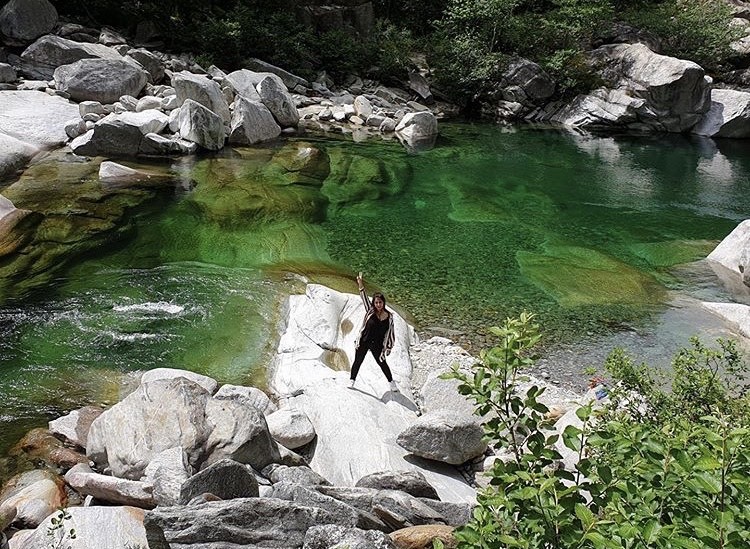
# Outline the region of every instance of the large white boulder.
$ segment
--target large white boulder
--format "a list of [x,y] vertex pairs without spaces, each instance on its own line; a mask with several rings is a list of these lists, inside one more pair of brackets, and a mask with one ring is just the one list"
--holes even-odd
[[589,94],[579,95],[568,103],[550,103],[540,112],[529,115],[534,120],[552,121],[575,127],[615,127],[672,132],[684,132],[690,130],[708,110],[710,105],[710,81],[701,67],[694,62],[670,57],[655,53],[642,43],[630,44],[613,44],[600,47],[589,54],[594,68],[605,82],[605,86]]
[[4,134],[37,148],[46,149],[56,147],[66,142],[68,137],[64,129],[65,123],[74,118],[80,118],[78,105],[58,96],[52,96],[40,91],[0,91],[0,134]]
[[42,80],[50,80],[53,76],[55,69],[60,66],[74,63],[82,59],[91,58],[116,59],[122,59],[121,55],[114,49],[100,44],[78,42],[53,35],[45,35],[26,48],[21,55],[21,67],[24,73]]
[[9,0],[0,11],[0,36],[3,42],[10,45],[26,45],[41,36],[53,30],[58,20],[58,15],[54,6],[47,0]]
[[269,370],[269,387],[288,401],[288,407],[304,412],[314,427],[317,438],[316,449],[310,461],[310,468],[334,484],[351,486],[363,476],[386,470],[421,471],[443,500],[460,502],[475,501],[475,492],[452,466],[435,463],[426,468],[415,462],[405,460],[407,452],[396,443],[396,436],[417,419],[417,408],[410,398],[410,379],[412,371],[408,347],[416,338],[412,328],[394,311],[396,343],[387,360],[402,392],[393,393],[379,368],[369,353],[362,366],[354,390],[346,388],[354,353],[354,345],[365,311],[358,295],[346,294],[318,285],[307,285],[306,294],[289,296],[286,317],[276,356]]
[[114,477],[93,472],[87,464],[81,463],[70,469],[65,476],[66,483],[80,494],[88,495],[105,502],[123,505],[130,505],[142,508],[153,508],[156,504],[152,491],[152,486],[145,482]]
[[[286,325],[270,368],[269,388],[278,395],[287,395],[304,388],[314,382],[333,377],[337,369],[346,374],[354,360],[355,344],[365,313],[361,298],[357,295],[341,293],[321,285],[308,284],[304,295],[291,295],[288,300]],[[411,371],[409,345],[417,339],[414,331],[399,315],[390,309],[394,314],[395,344],[387,360],[394,378],[408,388]],[[387,386],[387,382],[372,356],[368,352],[357,379],[357,387],[374,392],[382,391]]]
[[[90,507],[70,507],[65,510],[71,517],[64,520],[61,528],[53,528],[52,520],[58,517],[60,513],[54,513],[35,529],[32,534],[25,538],[22,546],[17,549],[48,549],[52,546],[70,549],[117,549],[143,547],[148,547],[143,521],[145,512],[141,509],[127,506],[118,507],[92,506]],[[71,539],[70,530],[75,530],[75,537]],[[53,536],[48,533],[51,529]]]
[[224,145],[226,134],[222,118],[201,104],[191,99],[186,99],[181,108],[178,116],[179,124],[179,134],[182,138],[195,143],[208,150],[220,150]]
[[742,280],[746,286],[750,286],[750,220],[744,220],[705,258],[710,262],[716,263],[732,272],[738,274],[737,278]]
[[430,112],[421,112],[407,113],[400,121],[394,130],[408,140],[415,140],[428,139],[434,137],[438,132],[438,126],[436,117]]
[[175,448],[182,448],[187,458],[187,468],[192,471],[225,458],[248,464],[259,470],[280,458],[277,444],[272,440],[262,412],[234,400],[214,399],[205,388],[182,376],[143,381],[134,392],[105,412],[94,421],[89,432],[87,454],[100,468],[109,468],[114,476],[140,481],[150,462],[163,452]]
[[96,101],[106,104],[114,103],[123,95],[138,96],[147,82],[147,74],[139,65],[122,59],[82,59],[71,64],[61,66],[55,69],[53,77],[59,90],[70,94],[71,98],[77,101]]
[[92,423],[87,442],[87,455],[102,469],[109,467],[113,475],[127,479],[140,480],[151,459],[165,450],[175,447],[185,448],[189,463],[195,470],[205,460],[206,444],[213,429],[204,412],[210,395],[204,388],[182,377],[170,380],[160,380],[140,385],[135,391],[106,411]]
[[0,509],[14,508],[16,512],[16,522],[28,526],[35,527],[44,521],[48,516],[61,507],[66,500],[63,484],[51,473],[41,470],[36,470],[16,475],[6,485],[0,497]]
[[77,105],[59,96],[52,96],[40,91],[0,91],[0,179],[7,177],[23,166],[36,154],[41,150],[56,147],[69,140],[65,130],[66,123],[72,119],[80,119]]
[[711,94],[711,104],[710,108],[692,130],[695,134],[712,137],[745,138],[750,137],[750,93],[731,89],[712,89]]
[[229,142],[242,145],[252,144],[276,138],[280,135],[281,129],[266,106],[258,101],[249,100],[239,95],[236,101],[231,123]]
[[256,101],[260,101],[260,97],[255,87],[265,76],[260,75],[247,69],[240,69],[226,75],[226,79],[232,87],[236,94],[249,100]]
[[285,86],[279,84],[276,78],[268,76],[260,81],[256,86],[256,90],[263,104],[267,107],[281,127],[296,127],[299,122],[299,114],[295,106],[292,98]]
[[175,90],[178,98],[178,102],[181,106],[185,101],[189,99],[202,105],[207,109],[220,117],[223,122],[229,123],[231,116],[229,108],[218,84],[214,81],[202,75],[191,73],[187,71],[172,74],[171,84]]
[[397,441],[399,445],[418,456],[451,464],[458,465],[483,454],[487,448],[487,442],[483,440],[484,432],[473,415],[467,415],[448,410],[441,410],[422,415],[407,428],[398,435]]

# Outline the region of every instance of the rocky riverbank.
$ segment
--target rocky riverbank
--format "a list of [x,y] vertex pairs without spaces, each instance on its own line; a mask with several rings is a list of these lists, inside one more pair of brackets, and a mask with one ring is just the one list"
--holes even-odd
[[[46,548],[56,508],[66,506],[68,515],[57,534],[63,536],[75,527],[77,537],[66,541],[72,549],[87,547],[222,547],[227,538],[246,547],[329,547],[345,541],[360,547],[406,547],[408,538],[449,538],[451,529],[468,521],[478,485],[486,481],[478,474],[497,458],[482,440],[482,430],[469,402],[456,391],[456,382],[438,378],[455,363],[469,369],[475,359],[443,338],[419,342],[412,328],[396,314],[396,344],[389,358],[400,392],[391,391],[371,356],[366,359],[354,390],[346,388],[357,329],[363,314],[359,296],[340,293],[322,286],[309,285],[305,294],[289,296],[276,355],[269,369],[270,396],[253,387],[221,385],[209,377],[178,370],[158,369],[144,373],[134,391],[107,410],[86,407],[50,423],[49,429],[32,432],[18,445],[51,467],[21,474],[8,483],[0,496],[0,514],[12,548]],[[576,405],[580,396],[549,386],[545,401],[557,417]]]

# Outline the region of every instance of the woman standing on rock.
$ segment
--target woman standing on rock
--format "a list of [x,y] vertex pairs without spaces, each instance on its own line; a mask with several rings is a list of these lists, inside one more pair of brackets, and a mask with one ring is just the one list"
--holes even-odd
[[355,347],[355,359],[351,369],[350,388],[353,388],[360,367],[368,351],[370,351],[389,382],[391,391],[399,392],[385,358],[390,353],[395,340],[393,315],[385,308],[386,298],[381,292],[373,294],[372,301],[368,302],[361,271],[356,278],[360,296],[363,302],[366,312]]

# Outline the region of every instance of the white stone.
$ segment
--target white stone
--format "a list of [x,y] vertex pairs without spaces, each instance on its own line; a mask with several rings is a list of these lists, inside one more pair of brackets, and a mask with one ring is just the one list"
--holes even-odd
[[185,71],[173,73],[171,83],[175,90],[178,98],[178,102],[181,106],[189,99],[202,105],[208,110],[221,118],[224,122],[228,123],[232,117],[225,99],[218,84],[202,75],[195,74]]
[[690,132],[700,135],[714,137],[745,138],[750,137],[750,93],[741,91],[726,89],[712,89],[711,94],[711,104],[709,110],[693,128]]
[[430,138],[434,136],[438,133],[438,127],[437,120],[433,114],[429,112],[418,112],[406,114],[400,121],[394,130],[404,136],[406,139],[415,140]]
[[191,99],[186,99],[180,108],[179,117],[179,135],[184,139],[194,142],[203,147],[209,150],[220,150],[224,145],[226,135],[222,118],[217,115],[201,104]]
[[267,422],[269,431],[272,437],[280,444],[290,449],[295,449],[305,445],[314,439],[315,435],[314,427],[305,413],[297,410],[287,409],[281,409],[267,416]]
[[157,97],[153,96],[144,96],[139,99],[135,109],[136,112],[140,112],[153,109],[153,110],[157,110],[161,108],[162,104],[162,98]]
[[744,280],[746,276],[750,276],[750,220],[744,220],[705,258],[710,262],[717,263],[737,274]]
[[[64,528],[56,530],[56,537],[51,540],[48,532],[53,525],[51,521],[57,514],[51,516],[27,537],[17,549],[49,549],[51,542],[67,549],[106,549],[143,548],[148,546],[143,522],[145,511],[134,507],[118,507],[92,506],[90,507],[70,507],[66,510],[71,518],[64,521]],[[67,534],[71,529],[75,530],[76,536],[73,540]]]
[[252,101],[240,96],[237,100],[232,118],[229,140],[231,143],[244,144],[252,144],[276,138],[280,135],[281,129],[266,106],[258,101]]
[[78,464],[69,470],[65,476],[66,483],[80,494],[89,495],[99,500],[120,505],[130,505],[143,508],[151,508],[155,506],[151,485],[144,482],[119,478],[93,472],[87,464]]
[[218,386],[218,382],[211,377],[185,370],[166,368],[156,368],[151,370],[144,372],[140,380],[140,384],[150,383],[159,380],[168,380],[183,377],[201,386],[210,394],[214,394],[217,390]]
[[305,295],[289,296],[286,317],[276,356],[269,368],[269,387],[287,400],[288,407],[304,412],[314,427],[317,438],[316,450],[310,462],[313,470],[336,485],[352,485],[363,476],[385,470],[420,470],[445,501],[475,501],[475,492],[461,477],[454,468],[439,465],[430,470],[424,470],[416,464],[405,459],[407,452],[395,443],[396,436],[417,418],[417,406],[409,399],[411,369],[409,346],[416,338],[414,332],[398,314],[394,313],[396,343],[387,361],[402,393],[393,393],[378,366],[369,354],[362,365],[354,390],[348,389],[348,370],[353,360],[354,343],[364,316],[364,308],[358,295],[344,294],[322,286],[312,284],[307,286]]
[[289,127],[296,127],[299,122],[299,114],[289,93],[283,85],[279,85],[277,79],[268,76],[261,81],[255,86],[262,103],[270,110],[277,122],[282,128]]
[[81,117],[85,116],[92,113],[102,115],[106,114],[104,107],[101,102],[95,101],[82,101],[79,105],[79,112]]

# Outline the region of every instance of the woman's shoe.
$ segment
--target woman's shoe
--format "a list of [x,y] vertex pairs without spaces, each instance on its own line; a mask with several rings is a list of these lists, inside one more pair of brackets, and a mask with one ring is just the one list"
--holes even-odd
[[354,388],[355,380],[351,378],[348,387],[349,389],[353,389]]
[[391,381],[390,384],[390,391],[398,393],[399,391],[398,386],[397,386],[395,381]]

